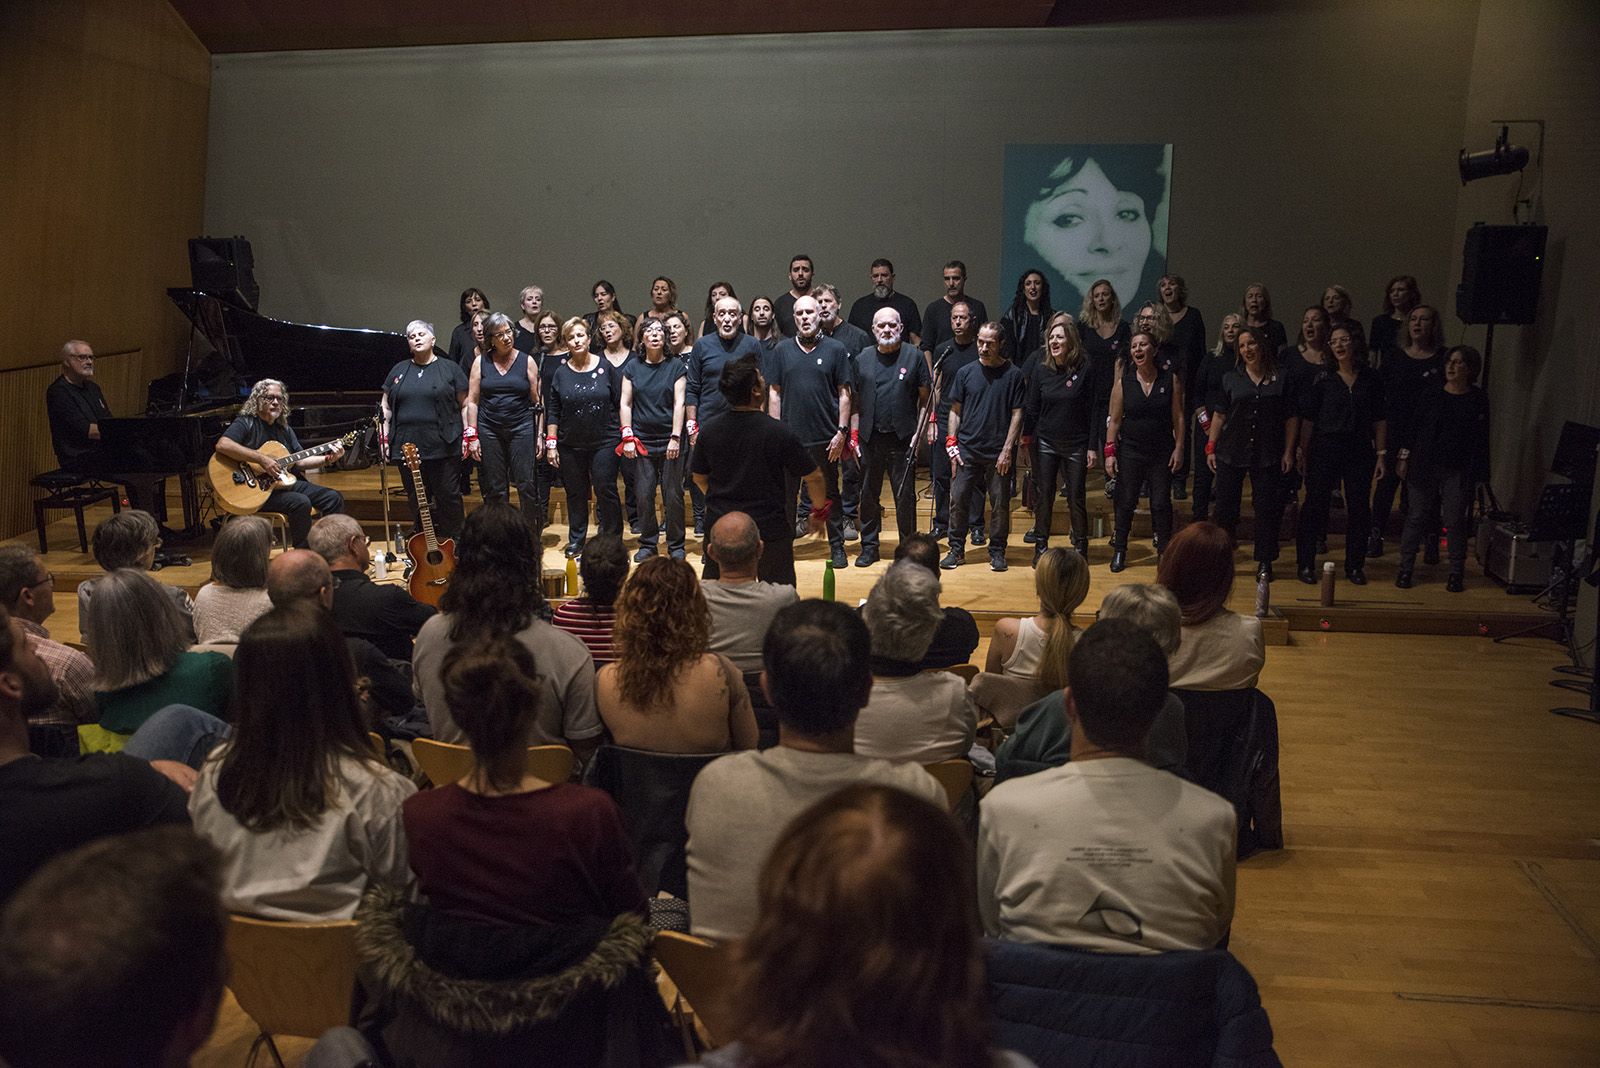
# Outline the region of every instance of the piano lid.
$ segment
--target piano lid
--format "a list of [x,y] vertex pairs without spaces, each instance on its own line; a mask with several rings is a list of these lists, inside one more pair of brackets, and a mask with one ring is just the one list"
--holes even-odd
[[379,391],[390,368],[410,356],[406,340],[399,332],[300,324],[273,319],[242,308],[208,292],[187,288],[168,288],[168,294],[199,331],[250,383],[267,377],[283,381],[293,395],[297,393]]

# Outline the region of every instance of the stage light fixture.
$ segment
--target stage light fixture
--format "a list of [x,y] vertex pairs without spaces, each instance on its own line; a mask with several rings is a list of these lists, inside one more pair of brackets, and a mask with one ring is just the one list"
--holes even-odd
[[1510,174],[1522,171],[1530,161],[1530,152],[1526,147],[1511,145],[1508,139],[1508,127],[1502,125],[1499,137],[1492,149],[1472,152],[1462,149],[1459,156],[1459,169],[1462,185],[1483,178]]

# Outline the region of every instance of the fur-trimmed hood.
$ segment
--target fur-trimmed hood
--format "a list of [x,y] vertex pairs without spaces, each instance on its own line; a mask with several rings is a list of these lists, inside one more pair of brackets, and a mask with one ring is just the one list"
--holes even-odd
[[425,962],[407,935],[409,911],[428,907],[408,904],[403,889],[377,884],[368,890],[357,913],[356,945],[364,976],[383,996],[399,998],[419,1007],[437,1023],[460,1033],[500,1036],[558,1017],[578,995],[594,989],[612,990],[647,960],[652,934],[642,917],[627,912],[615,918],[596,943],[573,964],[551,973],[509,978],[475,978],[445,974]]

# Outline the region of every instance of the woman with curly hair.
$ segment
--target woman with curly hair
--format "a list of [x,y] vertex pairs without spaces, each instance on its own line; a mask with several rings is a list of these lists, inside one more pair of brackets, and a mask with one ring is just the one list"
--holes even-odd
[[726,657],[709,651],[710,613],[692,567],[683,560],[657,556],[643,562],[626,582],[616,602],[613,639],[618,660],[602,668],[597,678],[597,703],[601,717],[616,744],[630,748],[669,753],[711,753],[756,747],[757,726],[748,692],[739,669]]
[[700,1063],[717,1068],[816,1068],[826,1065],[939,1065],[945,1068],[1019,1068],[1029,1060],[992,1047],[971,848],[954,820],[933,804],[891,787],[858,783],[832,794],[793,819],[772,849],[758,882],[759,917],[751,933],[735,948],[729,1007],[733,1042],[705,1056]]

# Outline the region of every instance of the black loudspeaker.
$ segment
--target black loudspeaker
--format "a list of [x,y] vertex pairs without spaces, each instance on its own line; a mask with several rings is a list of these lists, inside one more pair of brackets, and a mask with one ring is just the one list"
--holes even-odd
[[250,311],[255,311],[259,305],[260,290],[253,276],[253,257],[249,241],[241,236],[228,238],[199,237],[188,240],[193,288],[215,295]]
[[1530,324],[1535,322],[1548,228],[1541,225],[1498,225],[1476,224],[1467,231],[1464,244],[1462,278],[1456,294],[1457,317],[1466,324]]

